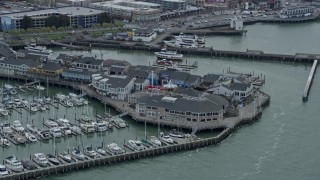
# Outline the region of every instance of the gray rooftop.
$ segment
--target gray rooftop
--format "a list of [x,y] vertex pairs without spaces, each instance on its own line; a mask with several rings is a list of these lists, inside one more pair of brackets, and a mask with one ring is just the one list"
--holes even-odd
[[171,75],[170,78],[173,80],[186,81],[190,74],[185,72],[174,71]]
[[185,96],[198,97],[200,96],[202,92],[191,88],[185,88],[179,87],[177,88],[176,88],[174,92],[178,94],[185,95]]
[[203,77],[203,82],[206,83],[211,83],[212,84],[218,80],[220,80],[218,79],[222,76],[221,75],[215,74],[208,74]]
[[88,75],[90,76],[95,73],[90,71],[89,71],[85,69],[78,69],[74,68],[70,68],[66,70],[65,69],[64,73],[71,73],[75,74]]
[[[111,85],[110,88],[125,88],[128,84],[133,78],[131,77],[125,76],[127,77],[121,76],[107,76],[103,75],[103,78],[107,78],[109,80],[105,83]],[[100,80],[102,80],[101,78]]]
[[201,76],[195,75],[189,75],[186,81],[187,82],[191,83],[195,83],[197,80],[201,79]]
[[129,69],[126,74],[131,77],[135,77],[145,79],[147,79],[149,75],[149,73],[143,70]]
[[47,62],[43,64],[42,69],[50,71],[55,71],[60,69],[64,67],[60,65],[60,64],[52,62]]
[[248,87],[249,88],[251,85],[251,83],[232,83],[228,85],[221,84],[223,85],[222,86],[230,90],[246,91]]
[[96,65],[100,66],[103,62],[104,61],[100,59],[96,59],[93,57],[84,57],[80,59],[75,61],[76,63],[87,64]]
[[66,62],[72,62],[81,58],[82,56],[81,55],[79,56],[70,55],[66,54],[59,54],[59,56],[55,59],[60,60],[62,60]]
[[0,61],[0,63],[14,65],[23,65],[23,64],[29,67],[36,67],[40,64],[38,62],[30,60],[22,59],[15,59],[11,58],[7,58],[5,59]]

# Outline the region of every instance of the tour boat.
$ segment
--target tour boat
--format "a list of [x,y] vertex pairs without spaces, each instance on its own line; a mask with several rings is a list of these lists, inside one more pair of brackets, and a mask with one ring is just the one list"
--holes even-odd
[[95,130],[98,132],[102,132],[107,130],[107,123],[103,121],[97,121],[99,122],[95,122],[93,123],[95,127]]
[[36,125],[31,124],[27,124],[26,127],[26,128],[30,133],[35,134],[36,134],[38,130],[35,126]]
[[198,44],[197,42],[191,41],[174,40],[173,40],[169,41],[163,41],[167,46],[172,47],[188,48],[194,49],[197,48],[202,48],[206,47],[202,44]]
[[9,172],[5,166],[1,164],[0,165],[0,176],[4,176],[9,174]]
[[14,156],[10,156],[4,159],[4,164],[6,168],[11,170],[12,171],[17,172],[21,172],[23,171],[23,167],[21,163],[21,161],[17,160],[17,158],[13,155]]
[[108,150],[113,154],[111,155],[116,155],[124,153],[123,152],[123,151],[116,143],[112,143],[108,145],[107,146]]
[[71,152],[71,156],[75,158],[76,159],[81,160],[85,160],[86,159],[83,153],[78,149],[74,148],[75,149]]
[[80,123],[80,129],[85,132],[88,133],[96,132],[95,131],[95,129],[93,124],[91,123]]
[[185,138],[185,134],[181,132],[176,130],[177,129],[174,129],[169,132],[169,136],[179,138]]
[[38,165],[33,161],[31,160],[22,160],[21,163],[24,168],[28,170],[34,170],[38,169]]
[[55,165],[59,165],[60,163],[58,159],[57,160],[56,156],[49,154],[47,154],[47,157],[48,161]]
[[172,138],[168,135],[161,132],[160,135],[161,140],[169,144],[173,144],[174,142]]
[[72,161],[71,156],[66,152],[64,152],[60,154],[59,157],[63,160],[67,162],[71,162]]
[[7,147],[11,146],[10,145],[10,143],[8,139],[4,137],[1,137],[0,140],[0,146]]
[[156,137],[154,136],[150,136],[150,140],[153,145],[158,146],[160,147],[162,144],[160,140]]
[[47,140],[51,139],[50,131],[48,130],[39,130],[38,132],[38,136],[43,140]]
[[179,54],[175,51],[170,51],[164,48],[163,50],[162,48],[160,52],[155,52],[155,56],[156,54],[157,58],[162,59],[176,60],[181,61],[183,59],[183,55],[181,54]]
[[46,46],[39,46],[33,43],[31,44],[26,46],[25,49],[31,51],[41,53],[46,53],[51,54],[52,52],[52,50],[46,48]]
[[26,139],[30,141],[31,142],[36,142],[37,140],[35,136],[33,134],[26,132],[25,135]]
[[96,157],[97,155],[96,151],[93,151],[95,150],[91,147],[93,146],[86,146],[84,149],[84,154],[92,158]]
[[54,127],[50,129],[51,136],[55,138],[59,138],[63,136],[62,133],[61,129],[58,127]]
[[44,124],[49,128],[53,128],[58,127],[58,124],[54,121],[49,119],[45,121]]
[[96,152],[102,155],[106,155],[106,153],[105,149],[101,146],[97,146],[95,149]]
[[44,154],[42,153],[35,153],[32,157],[33,161],[34,161],[39,165],[43,167],[49,166],[48,165],[48,160]]
[[13,133],[13,129],[12,131],[10,123],[1,123],[0,125],[1,131],[5,134],[10,135]]
[[137,151],[141,151],[146,149],[146,148],[141,141],[129,140],[128,142],[130,147]]
[[9,114],[7,110],[3,108],[0,108],[0,114],[3,116],[8,116]]
[[122,119],[118,117],[117,118],[113,118],[109,121],[112,122],[121,128],[127,127],[127,126],[126,122]]
[[15,120],[14,122],[13,120],[13,125],[11,127],[14,131],[19,132],[24,132],[25,129],[23,128],[20,121],[19,120]]

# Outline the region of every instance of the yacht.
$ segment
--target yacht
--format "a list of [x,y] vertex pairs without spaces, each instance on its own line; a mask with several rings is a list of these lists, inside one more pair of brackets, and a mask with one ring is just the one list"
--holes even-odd
[[0,108],[0,114],[3,116],[8,116],[9,114],[7,110],[3,108]]
[[20,107],[22,104],[20,99],[19,98],[15,98],[14,100],[13,98],[13,103],[14,103],[16,107]]
[[93,146],[86,146],[84,149],[84,154],[92,158],[96,157],[97,155],[96,151],[93,151],[95,150],[91,147]]
[[89,104],[88,100],[87,100],[83,98],[78,99],[81,100],[84,105],[88,105]]
[[47,110],[47,106],[40,104],[38,104],[38,110],[43,111]]
[[64,103],[67,107],[73,107],[74,105],[70,100],[66,99],[65,98]]
[[164,48],[163,50],[162,48],[160,52],[155,52],[155,56],[156,55],[158,59],[162,59],[175,60],[181,61],[183,59],[183,55],[181,54],[179,54],[175,51],[170,51]]
[[47,140],[51,139],[50,131],[48,130],[39,130],[38,132],[38,136],[43,140]]
[[62,133],[61,129],[58,127],[54,127],[50,129],[51,136],[55,138],[59,138],[63,136]]
[[27,107],[28,107],[29,103],[26,99],[21,99],[21,102],[22,106]]
[[56,97],[58,101],[62,102],[63,101],[67,98],[66,95],[59,93],[55,95],[57,96],[54,97]]
[[32,104],[30,104],[30,111],[32,112],[36,112],[40,109],[38,109],[38,105],[34,103]]
[[41,105],[45,104],[44,101],[44,99],[39,97],[35,99],[34,98],[34,102],[39,105],[40,104]]
[[80,123],[80,129],[85,132],[88,133],[96,132],[95,131],[95,129],[93,124],[91,123]]
[[60,154],[59,157],[66,162],[71,162],[72,160],[70,156],[67,152],[64,152]]
[[46,46],[39,46],[33,43],[31,44],[26,46],[25,49],[31,51],[41,53],[46,53],[51,54],[52,52],[52,50],[46,48]]
[[57,157],[51,154],[47,154],[47,157],[48,161],[55,165],[59,165],[60,163],[58,159],[56,158]]
[[106,155],[106,153],[105,149],[101,146],[97,146],[95,149],[96,152],[102,155]]
[[81,160],[85,160],[86,159],[83,153],[78,149],[74,148],[75,149],[71,152],[71,156],[75,158],[76,159]]
[[153,145],[161,147],[159,146],[161,146],[161,142],[158,138],[154,136],[150,136],[150,141]]
[[1,164],[0,165],[0,176],[4,176],[9,174],[9,172],[5,166]]
[[26,127],[26,128],[30,133],[35,134],[36,134],[38,130],[35,126],[36,125],[31,124],[27,124]]
[[26,143],[27,141],[26,137],[18,133],[14,133],[13,136],[13,138],[17,143],[22,144]]
[[43,167],[49,166],[48,165],[48,160],[44,154],[42,153],[37,153],[32,156],[33,161],[34,161],[39,165]]
[[95,130],[98,132],[102,132],[107,130],[107,123],[103,121],[97,121],[99,122],[94,122]]
[[10,143],[8,139],[4,137],[1,137],[0,140],[0,146],[7,147],[11,146],[10,145]]
[[61,128],[60,126],[61,132],[62,130],[63,135],[70,136],[68,135],[72,135],[72,133],[71,129],[67,126],[62,126]]
[[70,123],[68,119],[59,118],[56,122],[61,126],[70,126]]
[[175,143],[174,142],[172,138],[168,135],[163,133],[162,131],[160,134],[160,139],[166,143],[171,144]]
[[81,134],[81,130],[78,126],[72,125],[69,126],[69,127],[72,133],[73,132],[75,134]]
[[169,132],[169,136],[179,138],[185,138],[185,134],[181,132],[176,130],[177,129],[174,129]]
[[4,88],[5,91],[12,95],[18,94],[17,93],[17,92],[15,88],[14,86],[13,88],[13,86],[9,84],[5,84],[3,88]]
[[117,118],[113,118],[109,121],[112,122],[116,125],[121,128],[123,128],[127,127],[127,126],[126,122],[122,119],[118,117]]
[[146,148],[141,141],[129,140],[128,142],[130,147],[137,151],[141,151],[146,149]]
[[30,141],[31,142],[36,142],[37,140],[35,136],[33,134],[26,132],[25,135],[26,139]]
[[15,156],[13,155],[14,156],[10,156],[6,158],[5,158],[4,162],[4,166],[8,169],[9,169],[15,172],[21,172],[23,171],[23,167],[21,163],[21,161],[17,160]]
[[21,162],[23,167],[28,170],[34,170],[38,169],[38,166],[34,161],[30,160],[22,160]]
[[10,123],[2,123],[0,124],[1,132],[2,132],[7,135],[9,135],[13,134],[13,129],[12,131]]
[[24,128],[22,126],[20,121],[19,120],[15,120],[14,122],[13,120],[13,125],[11,127],[14,131],[19,132],[24,132]]
[[93,121],[91,117],[87,116],[86,114],[82,114],[80,118],[80,121],[83,122],[87,123],[88,122],[92,122]]
[[45,103],[49,103],[53,100],[49,97],[44,97],[44,101]]
[[159,59],[158,61],[157,59],[157,64],[160,65],[168,66],[176,64],[170,60],[164,59]]
[[124,153],[123,152],[123,151],[116,143],[112,143],[108,145],[107,146],[108,150],[113,154],[111,155],[116,155]]
[[40,85],[36,85],[35,88],[36,89],[40,91],[46,90],[45,89],[45,88],[39,84]]
[[59,127],[57,123],[54,121],[49,119],[44,122],[44,123],[48,128],[52,128]]

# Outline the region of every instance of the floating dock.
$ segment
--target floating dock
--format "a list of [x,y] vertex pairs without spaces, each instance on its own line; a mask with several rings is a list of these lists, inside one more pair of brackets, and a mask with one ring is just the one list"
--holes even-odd
[[302,98],[303,102],[306,102],[308,99],[308,97],[312,83],[316,70],[318,62],[318,60],[314,60],[309,76],[304,90]]

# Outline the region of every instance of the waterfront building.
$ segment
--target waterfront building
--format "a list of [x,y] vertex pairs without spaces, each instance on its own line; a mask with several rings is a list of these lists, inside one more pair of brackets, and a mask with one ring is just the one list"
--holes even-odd
[[52,62],[47,62],[34,67],[30,68],[29,72],[29,76],[32,78],[40,79],[47,80],[45,79],[52,80],[60,80],[60,77],[64,70],[64,66],[63,66],[60,64]]
[[46,21],[46,20],[49,16],[56,15],[65,15],[69,17],[70,22],[70,26],[74,27],[79,26],[86,27],[90,27],[95,24],[97,23],[97,19],[99,14],[103,13],[104,11],[82,7],[63,7],[61,8],[51,9],[32,11],[23,12],[0,15],[1,20],[1,24],[2,30],[6,31],[4,30],[18,29],[22,28],[22,19],[26,16],[30,17],[33,21],[32,23],[32,27],[36,28],[45,27]]
[[201,83],[201,87],[203,87],[207,89],[208,88],[213,88],[211,87],[215,86],[219,85],[220,82],[219,81],[221,77],[221,75],[217,74],[206,74],[202,79]]
[[135,78],[134,85],[134,91],[140,91],[144,90],[146,86],[150,85],[150,82],[148,78],[149,78],[151,73],[150,72],[139,69],[135,69],[135,67],[133,66],[131,67],[129,67],[128,72],[127,70],[126,75],[130,77]]
[[186,10],[187,8],[187,2],[184,0],[145,0],[148,2],[157,3],[155,4],[160,4],[162,5],[162,9],[164,12],[168,11],[179,10],[177,11]]
[[278,14],[280,18],[292,18],[299,17],[310,16],[314,13],[315,9],[315,7],[311,6],[291,6],[289,7],[283,8]]
[[14,75],[28,76],[30,68],[37,67],[39,63],[35,61],[31,60],[22,59],[6,58],[4,60],[0,60],[0,74],[5,75],[15,76]]
[[114,75],[123,75],[126,68],[130,66],[130,65],[131,64],[126,61],[117,60],[109,59],[108,59],[103,62],[103,72],[105,72],[105,74]]
[[73,62],[74,62],[80,59],[81,58],[83,57],[81,55],[79,56],[64,54],[59,54],[59,55],[55,60],[55,62],[57,62],[67,67],[71,67]]
[[131,93],[133,89],[134,83],[135,78],[125,76],[107,75],[99,74],[93,74],[92,77],[92,85],[93,87],[99,94],[110,97],[110,98],[118,100],[126,100]]
[[173,71],[170,75],[170,79],[172,83],[180,87],[193,87],[197,86],[200,82],[201,81],[201,77],[197,75],[192,75],[189,73],[185,72]]
[[70,68],[66,70],[62,73],[62,78],[66,80],[81,82],[90,83],[92,79],[91,79],[93,72],[89,71],[85,69]]
[[157,37],[157,34],[152,28],[148,27],[150,28],[140,29],[134,29],[132,39],[134,41],[151,42],[153,40]]
[[137,98],[136,101],[135,112],[142,116],[146,116],[152,120],[167,121],[176,124],[183,123],[181,124],[192,123],[211,123],[215,121],[221,121],[226,108],[229,104],[228,101],[221,97],[216,95],[210,95],[206,94],[208,95],[202,97],[186,96],[178,95],[174,96],[158,95],[148,95]]
[[86,69],[93,72],[101,71],[103,66],[103,60],[94,58],[95,57],[83,57],[81,58],[76,60],[72,63],[72,67],[82,69]]

